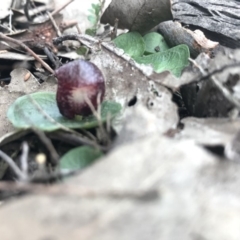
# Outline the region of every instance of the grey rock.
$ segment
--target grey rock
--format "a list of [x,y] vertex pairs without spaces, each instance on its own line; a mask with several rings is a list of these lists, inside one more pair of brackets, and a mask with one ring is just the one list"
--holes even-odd
[[[127,240],[138,239],[142,240],[153,239],[173,240],[177,239],[196,240],[202,239],[221,240],[238,240],[240,236],[240,204],[239,175],[240,165],[219,160],[190,140],[183,140],[179,141],[156,135],[152,135],[129,144],[121,146],[115,149],[106,157],[99,161],[80,175],[69,180],[62,185],[63,189],[71,188],[76,190],[83,187],[97,191],[102,194],[80,196],[73,194],[53,194],[25,197],[20,200],[10,202],[0,208],[0,225],[1,239],[13,240],[21,238],[26,240],[45,239],[84,239],[99,240],[122,239]],[[135,191],[140,192],[154,191],[159,194],[144,199],[135,196]],[[107,189],[111,194],[103,194]],[[119,193],[117,198],[113,193]]]

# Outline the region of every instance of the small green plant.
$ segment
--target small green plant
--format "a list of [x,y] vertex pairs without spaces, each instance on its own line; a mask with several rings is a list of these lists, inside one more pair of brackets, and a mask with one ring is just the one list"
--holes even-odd
[[99,158],[103,156],[103,153],[99,150],[95,148],[88,146],[80,146],[82,147],[78,147],[74,148],[61,157],[60,162],[60,169],[63,170],[79,170],[84,168],[88,166],[98,159]]
[[[28,129],[34,127],[40,130],[45,131],[55,131],[62,128],[63,125],[65,128],[76,129],[88,129],[96,127],[100,124],[94,115],[90,115],[86,117],[72,119],[68,119],[62,116],[58,108],[56,100],[56,94],[49,92],[37,92],[29,95],[25,95],[20,97],[9,107],[7,115],[8,118],[15,128],[20,129]],[[104,101],[101,105],[101,121],[106,122],[109,117],[113,118],[120,112],[121,108],[120,104],[112,101]],[[45,115],[40,111],[36,107],[33,102],[34,100],[36,105],[45,113]],[[29,101],[29,96],[30,96],[33,101]],[[47,119],[46,114],[48,117]]]
[[113,41],[117,47],[123,49],[125,53],[130,56],[138,63],[142,64],[151,65],[156,72],[159,73],[165,71],[169,71],[177,77],[180,77],[182,71],[189,63],[188,58],[189,60],[190,54],[189,49],[187,45],[181,44],[172,48],[169,48],[163,37],[157,33],[148,33],[143,37],[137,32],[129,32],[119,36],[115,39]]
[[89,11],[89,13],[88,17],[87,17],[89,21],[92,25],[92,27],[88,29],[87,29],[85,33],[92,36],[96,35],[96,32],[97,30],[100,17],[101,9],[102,5],[102,1],[99,0],[99,3],[95,4],[91,4],[91,8],[87,11]]
[[[7,116],[14,127],[20,131],[24,129],[35,129],[35,131],[51,132],[60,130],[69,132],[78,137],[78,132],[73,130],[84,130],[86,133],[88,129],[99,128],[99,129],[103,128],[103,124],[110,121],[120,113],[121,109],[121,105],[112,101],[103,101],[99,107],[99,111],[88,116],[84,116],[76,115],[74,119],[65,118],[59,111],[56,100],[56,94],[51,92],[38,92],[22,96],[16,99],[14,103],[8,108]],[[60,158],[59,166],[59,170],[64,170],[69,171],[83,169],[91,164],[103,155],[99,144],[98,143],[87,138],[90,135],[86,134],[86,140],[95,147],[83,146],[72,149]],[[4,166],[0,162],[0,180],[2,176],[1,167],[5,174]],[[105,135],[105,130],[102,129]]]

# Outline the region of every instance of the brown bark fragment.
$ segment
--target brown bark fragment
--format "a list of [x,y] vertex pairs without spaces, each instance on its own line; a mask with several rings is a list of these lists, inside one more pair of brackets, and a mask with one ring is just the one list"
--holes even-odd
[[203,52],[211,55],[211,51],[219,44],[216,42],[214,42],[210,40],[205,37],[203,32],[199,30],[193,31],[190,30],[183,27],[180,23],[171,21],[161,23],[158,27],[158,30],[163,36],[169,45],[169,46],[173,47],[180,44],[187,44],[190,50],[192,57],[196,57],[199,53]]
[[173,18],[194,30],[199,29],[203,31],[207,38],[220,42],[220,44],[232,48],[236,48],[240,47],[240,33],[239,29],[240,23],[240,1],[230,0],[227,1],[223,0],[172,0],[172,8]]

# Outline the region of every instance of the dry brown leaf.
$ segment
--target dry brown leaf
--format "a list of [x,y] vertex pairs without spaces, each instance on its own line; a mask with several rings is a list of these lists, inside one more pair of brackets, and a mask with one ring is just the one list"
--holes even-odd
[[172,19],[171,8],[170,0],[130,0],[132,1],[124,0],[113,0],[110,5],[104,13],[101,19],[101,23],[108,23],[114,26],[115,19],[119,19],[118,26],[121,28],[126,28],[132,31],[137,31],[143,33],[149,30],[154,27],[161,22]]
[[125,117],[122,128],[114,144],[114,147],[118,147],[123,144],[131,144],[131,142],[136,141],[154,134],[163,134],[172,129],[176,129],[178,122],[178,117],[177,108],[175,104],[171,100],[171,94],[167,91],[162,89],[161,96],[155,96],[152,94],[146,92],[147,97],[134,106],[126,110]]
[[189,117],[181,120],[184,125],[183,130],[175,137],[178,139],[192,139],[198,144],[209,146],[215,146],[220,145],[224,146],[230,142],[231,142],[234,137],[235,133],[240,129],[240,119],[232,120],[228,118],[199,118]]
[[[239,93],[240,77],[239,65],[240,57],[240,51],[238,50],[223,49],[221,52],[220,50],[214,59],[207,61],[198,61],[197,65],[194,64],[186,70],[186,74],[185,71],[180,79],[191,79],[196,81],[201,79],[205,75],[206,75],[204,81],[194,83],[186,85],[181,88],[181,91],[185,105],[192,116],[199,117],[230,117],[234,111],[234,107],[240,110],[240,91]],[[208,73],[214,73],[215,70],[215,74],[207,74]]]

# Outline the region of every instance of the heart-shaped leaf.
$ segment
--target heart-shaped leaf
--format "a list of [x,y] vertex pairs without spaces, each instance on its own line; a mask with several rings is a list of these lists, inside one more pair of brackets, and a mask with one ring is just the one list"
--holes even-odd
[[147,55],[150,54],[164,51],[169,49],[169,48],[165,40],[161,34],[155,32],[151,32],[151,33],[146,34],[143,38],[145,42],[145,53],[143,54]]
[[[48,115],[58,123],[66,127],[76,129],[87,129],[92,128],[98,126],[98,122],[96,118],[92,115],[79,119],[79,117],[72,120],[66,118],[61,115],[58,108],[56,101],[56,94],[48,92],[38,92],[29,95],[31,96],[25,95],[18,98],[10,107],[7,114],[8,118],[16,128],[23,129],[34,127],[44,131],[52,131],[62,128],[57,123],[52,122],[40,111],[36,105],[34,105],[33,101]],[[120,104],[110,101],[106,101],[101,104],[101,120],[102,122],[106,121],[108,117],[113,117],[120,112],[121,108]]]
[[173,73],[175,76],[180,77],[181,75],[182,70],[189,64],[188,60],[190,56],[190,54],[188,46],[184,44],[182,44],[168,50],[161,52],[141,57],[135,58],[135,61],[139,63],[152,65],[153,69],[158,73],[165,71],[169,71]]
[[145,44],[143,39],[141,35],[137,32],[131,32],[127,33],[120,35],[115,39],[113,41],[117,47],[123,49],[125,53],[132,57],[133,58],[142,56],[145,50]]

